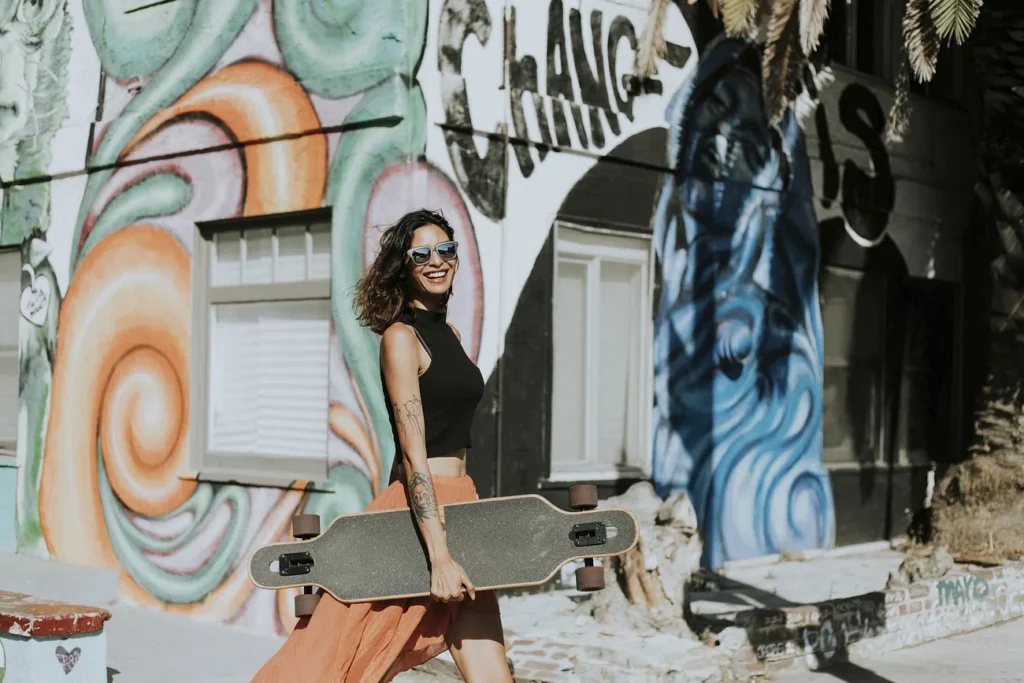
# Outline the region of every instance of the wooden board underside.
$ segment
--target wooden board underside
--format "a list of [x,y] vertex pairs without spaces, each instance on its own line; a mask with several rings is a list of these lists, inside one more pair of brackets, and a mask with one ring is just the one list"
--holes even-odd
[[[628,552],[637,542],[636,518],[628,511],[604,509],[568,514],[537,495],[525,495],[443,506],[449,547],[455,560],[461,564],[479,591],[544,584],[562,567],[575,559],[607,557]],[[341,516],[317,539],[265,546],[253,553],[249,567],[250,579],[260,588],[279,589],[316,585],[344,602],[429,596],[429,570],[426,553],[409,509]],[[574,524],[602,521],[617,534],[602,545],[576,547],[570,536]],[[304,552],[312,554],[315,564],[310,574],[281,577],[271,566],[282,553]]]

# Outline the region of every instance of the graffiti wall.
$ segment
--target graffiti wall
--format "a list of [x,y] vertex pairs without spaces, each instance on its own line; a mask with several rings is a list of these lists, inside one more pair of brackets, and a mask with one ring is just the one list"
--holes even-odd
[[[253,590],[244,563],[253,547],[287,537],[290,517],[300,510],[328,518],[362,509],[385,483],[393,454],[377,369],[377,339],[355,323],[348,292],[374,251],[380,228],[417,205],[443,210],[463,247],[452,314],[467,350],[487,376],[498,360],[511,311],[569,187],[608,150],[639,131],[664,126],[664,101],[625,90],[646,10],[613,3],[510,3],[461,0],[318,3],[262,0],[186,1],[153,5],[126,0],[24,0],[5,16],[0,118],[1,176],[14,179],[4,197],[0,242],[23,247],[23,276],[17,520],[18,552],[117,570],[122,598],[136,604],[264,632],[291,628],[291,594]],[[190,454],[190,331],[195,224],[210,220],[298,211],[331,206],[332,327],[327,481],[273,488],[216,482],[196,475],[196,454]],[[678,90],[696,54],[681,13],[668,17],[669,53],[658,76],[667,92]],[[503,87],[506,31],[516,52],[510,88]],[[541,144],[509,149],[508,134]]]
[[[821,169],[809,160],[804,134],[792,116],[771,130],[760,113],[760,69],[753,49],[731,40],[698,47],[687,19],[704,4],[673,3],[664,20],[666,52],[651,83],[631,77],[647,16],[646,2],[617,0],[387,0],[323,3],[306,0],[184,0],[156,5],[135,0],[10,0],[0,34],[0,243],[22,250],[17,521],[18,552],[119,571],[121,598],[137,604],[259,632],[285,633],[292,627],[291,593],[254,590],[244,562],[256,546],[288,538],[290,517],[300,511],[333,517],[361,510],[386,483],[394,451],[379,382],[378,339],[355,323],[349,292],[375,251],[380,229],[414,206],[443,210],[463,247],[450,314],[468,352],[489,380],[510,352],[509,337],[526,291],[550,330],[551,300],[530,282],[547,275],[554,221],[587,208],[614,229],[622,212],[656,241],[658,303],[655,317],[652,476],[662,494],[685,487],[693,497],[708,544],[706,562],[833,543],[833,496],[821,462],[822,326],[817,298]],[[202,475],[202,455],[190,449],[196,375],[191,327],[196,223],[330,207],[331,322],[326,480],[260,487]],[[846,184],[862,157],[843,166],[843,207],[859,190]],[[549,419],[551,396],[520,397]],[[633,194],[631,181],[655,176],[651,195]],[[589,180],[603,174],[610,194],[595,197]],[[831,127],[839,139],[864,118]],[[826,177],[826,196],[836,200],[839,188]],[[529,372],[545,373],[544,363],[531,358]],[[531,445],[535,469],[548,460]]]
[[691,83],[675,97],[670,110],[671,153],[676,168],[662,195],[656,225],[656,243],[662,266],[663,287],[656,325],[656,408],[654,480],[663,494],[685,487],[692,497],[705,540],[705,563],[717,568],[724,560],[831,545],[833,534],[831,485],[822,466],[822,326],[817,294],[819,245],[807,156],[802,132],[790,112],[777,131],[768,125],[762,108],[760,52],[739,40],[722,40],[709,46]]

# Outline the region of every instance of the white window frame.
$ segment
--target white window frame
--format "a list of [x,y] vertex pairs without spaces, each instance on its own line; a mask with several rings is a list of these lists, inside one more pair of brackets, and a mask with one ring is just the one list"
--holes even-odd
[[[311,460],[255,454],[217,452],[209,447],[209,440],[211,321],[214,305],[291,301],[331,300],[331,279],[326,280],[213,286],[211,272],[213,241],[218,233],[243,233],[241,258],[245,258],[244,233],[257,230],[293,228],[305,225],[330,225],[330,208],[325,208],[250,218],[221,220],[195,225],[192,276],[192,326],[190,356],[190,404],[189,471],[182,478],[205,481],[232,482],[279,487],[292,487],[296,481],[314,482],[314,486],[326,481],[328,452],[326,446],[321,466],[311,466]],[[275,236],[272,251],[275,270],[278,250]],[[312,247],[307,236],[307,264],[312,255]],[[324,374],[329,373],[329,358],[324,365]],[[325,420],[328,407],[325,395]]]
[[[549,471],[547,480],[552,482],[601,481],[650,477],[653,470],[652,462],[653,386],[654,379],[653,358],[654,321],[653,316],[654,264],[655,255],[652,235],[579,225],[559,220],[554,224],[554,283],[556,281],[560,261],[589,263],[587,285],[588,293],[600,287],[599,259],[641,267],[641,278],[644,284],[638,309],[647,312],[641,318],[638,365],[641,369],[637,421],[639,436],[637,462],[612,466],[603,465],[588,459],[596,452],[596,432],[597,410],[589,386],[599,369],[599,335],[593,333],[594,326],[598,324],[596,313],[596,296],[588,296],[586,367],[585,384],[584,452],[588,454],[587,463],[569,466],[556,463],[553,444],[549,456]],[[599,240],[603,237],[611,241],[633,241],[638,247],[627,250],[607,244],[585,244],[581,240]],[[553,418],[554,406],[552,402],[549,415]],[[574,233],[581,235],[575,239],[568,236]],[[552,346],[558,343],[553,333]]]
[[[16,433],[14,441],[6,441],[0,438],[0,467],[15,465],[17,457],[18,438],[21,436]],[[7,257],[12,254],[16,256],[17,268],[19,280],[23,271],[21,261],[21,252],[18,246],[0,247],[0,257]],[[14,323],[19,330],[19,339],[22,314],[18,306]],[[14,350],[15,363],[18,362],[19,347],[16,343]],[[20,415],[15,415],[15,425],[20,421]],[[17,408],[20,414],[20,401]],[[19,287],[19,296],[22,291]],[[0,325],[5,323],[1,320]],[[1,349],[0,353],[4,353]]]

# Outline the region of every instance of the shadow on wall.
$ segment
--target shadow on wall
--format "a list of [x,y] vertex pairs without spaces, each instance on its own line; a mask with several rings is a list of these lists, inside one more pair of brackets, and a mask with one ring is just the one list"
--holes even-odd
[[822,465],[822,328],[817,297],[819,245],[804,138],[791,111],[778,128],[769,126],[762,111],[760,54],[755,45],[735,39],[718,39],[709,46],[691,83],[674,96],[670,109],[670,157],[676,171],[663,188],[655,221],[655,241],[661,267],[661,300],[656,318],[655,362],[654,483],[662,496],[685,488],[693,500],[705,538],[704,567],[717,567],[727,560],[831,545],[835,534],[831,485]]

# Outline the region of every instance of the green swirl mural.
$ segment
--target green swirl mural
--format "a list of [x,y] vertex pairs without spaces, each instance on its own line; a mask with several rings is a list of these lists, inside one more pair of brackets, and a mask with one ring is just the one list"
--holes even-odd
[[[54,250],[46,239],[49,183],[15,189],[3,207],[3,243],[22,243],[29,287],[49,294],[46,307],[22,335],[21,368],[25,463],[20,476],[19,551],[120,570],[122,597],[151,607],[279,632],[290,626],[289,596],[254,592],[243,571],[251,548],[286,536],[291,515],[303,510],[325,517],[361,510],[386,483],[394,449],[389,434],[377,367],[377,339],[355,322],[348,291],[362,272],[371,206],[383,203],[398,208],[410,198],[381,186],[381,178],[423,175],[426,146],[426,105],[416,77],[426,40],[427,4],[410,0],[313,2],[182,1],[135,12],[129,0],[84,0],[85,25],[72,27],[64,0],[59,0],[28,24],[40,36],[39,59],[47,65],[28,90],[35,98],[25,125],[47,130],[30,138],[0,122],[0,159],[17,177],[46,173],[50,141],[65,117],[71,29],[87,32],[102,73],[101,110],[87,162],[89,172],[70,236],[68,284],[63,293],[49,260]],[[326,481],[282,490],[181,479],[187,455],[191,226],[202,220],[307,209],[332,205],[332,378],[352,385],[334,392],[358,399],[332,401],[329,414],[352,418],[335,430]],[[253,601],[271,602],[277,616],[272,624],[255,621]],[[163,420],[148,425],[139,415],[158,408]],[[275,144],[293,152],[272,155]]]

